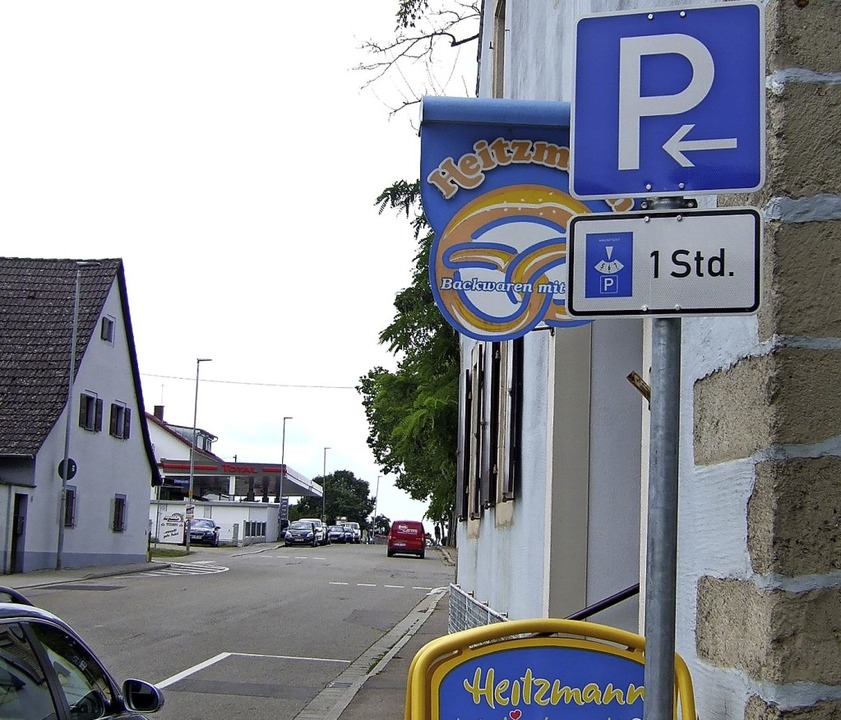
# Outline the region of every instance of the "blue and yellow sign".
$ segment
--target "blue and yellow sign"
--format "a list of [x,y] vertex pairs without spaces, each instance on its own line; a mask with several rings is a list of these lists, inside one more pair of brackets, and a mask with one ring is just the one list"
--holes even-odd
[[436,304],[450,324],[461,333],[478,340],[507,340],[519,337],[539,326],[562,328],[590,322],[572,318],[566,311],[567,273],[567,225],[574,214],[631,210],[634,204],[630,199],[581,202],[569,194],[569,104],[557,102],[427,97],[422,102],[421,133],[421,195],[424,212],[436,235],[430,258],[430,280]]
[[[622,630],[593,623],[566,620],[537,619],[501,623],[452,634],[430,642],[417,653],[410,667],[404,720],[639,720],[643,717],[644,689],[645,638]],[[694,696],[688,669],[680,657],[675,656],[675,716],[688,720],[695,720]]]

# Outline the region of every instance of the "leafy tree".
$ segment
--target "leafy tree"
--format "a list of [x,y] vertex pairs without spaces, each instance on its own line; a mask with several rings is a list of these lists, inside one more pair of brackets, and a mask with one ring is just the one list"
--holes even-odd
[[[313,480],[324,488],[324,508],[327,524],[335,524],[336,517],[343,517],[350,521],[358,522],[361,527],[367,527],[367,520],[374,507],[374,501],[369,495],[369,482],[355,478],[353,471],[339,470],[325,476],[315,477]],[[322,517],[322,498],[304,497],[290,511],[290,517],[297,519],[301,517]]]
[[396,311],[393,321],[381,332],[379,339],[400,360],[394,373],[377,366],[363,376],[357,389],[362,396],[369,427],[368,444],[383,472],[395,476],[395,485],[416,500],[430,502],[426,517],[436,520],[451,517],[454,506],[457,450],[459,365],[459,338],[457,332],[448,325],[435,305],[428,277],[429,257],[433,236],[419,207],[419,183],[398,181],[384,191],[376,200],[381,212],[390,207],[409,216],[418,245],[411,285],[398,293],[394,303]]

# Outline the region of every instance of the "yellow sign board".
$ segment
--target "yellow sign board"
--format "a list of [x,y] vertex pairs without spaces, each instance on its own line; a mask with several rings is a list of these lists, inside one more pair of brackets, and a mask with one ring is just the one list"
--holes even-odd
[[[404,712],[404,720],[583,720],[638,720],[643,717],[644,690],[645,641],[643,637],[623,630],[588,622],[553,619],[535,619],[500,623],[455,633],[430,642],[417,653],[410,666]],[[677,655],[675,661],[675,719],[696,720],[691,679],[685,662]]]

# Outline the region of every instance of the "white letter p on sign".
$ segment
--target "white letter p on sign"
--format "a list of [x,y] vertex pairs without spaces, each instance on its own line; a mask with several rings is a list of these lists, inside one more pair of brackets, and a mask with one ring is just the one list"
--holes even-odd
[[[638,170],[640,165],[640,118],[645,117],[680,114],[697,106],[706,96],[713,84],[715,70],[713,59],[707,47],[694,37],[681,34],[666,34],[650,36],[620,38],[619,79],[618,170]],[[692,66],[692,79],[686,87],[676,94],[641,96],[641,62],[643,55],[674,54],[684,56]]]

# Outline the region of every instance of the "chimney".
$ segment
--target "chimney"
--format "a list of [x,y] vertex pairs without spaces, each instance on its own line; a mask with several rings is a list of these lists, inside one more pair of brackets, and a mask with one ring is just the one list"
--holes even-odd
[[163,422],[164,410],[164,405],[154,405],[154,417],[158,419],[159,421]]

